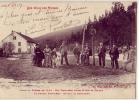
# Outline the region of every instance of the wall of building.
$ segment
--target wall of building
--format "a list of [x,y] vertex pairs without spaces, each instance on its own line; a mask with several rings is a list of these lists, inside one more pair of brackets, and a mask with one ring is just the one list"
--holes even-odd
[[[19,47],[21,49],[21,53],[25,53],[29,50],[28,49],[27,41],[22,37],[16,33],[14,33],[10,35],[3,40],[2,43],[8,42],[12,42],[14,44],[15,48],[13,52],[15,53],[19,53]],[[19,46],[18,42],[21,42],[21,46]],[[16,39],[15,40],[12,38],[16,37]]]

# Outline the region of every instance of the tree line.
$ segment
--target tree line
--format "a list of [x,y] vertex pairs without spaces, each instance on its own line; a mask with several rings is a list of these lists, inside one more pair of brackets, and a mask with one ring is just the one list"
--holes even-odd
[[[87,23],[87,26],[85,32],[85,43],[88,43],[90,46],[92,42],[92,36],[90,33],[90,29],[93,28],[96,30],[96,34],[94,35],[95,39],[94,43],[96,47],[99,43],[99,42],[103,42],[106,45],[110,46],[114,43],[118,45],[116,46],[125,46],[123,45],[130,46],[130,45],[134,46],[136,45],[137,35],[137,14],[137,2],[134,2],[125,9],[125,6],[120,2],[113,2],[113,4],[110,11],[106,10],[105,9],[105,13],[99,16],[98,19],[94,14],[94,19],[93,21],[89,21],[89,23]],[[73,47],[74,47],[74,43],[77,42],[80,44],[82,44],[83,34],[83,27],[80,28],[80,29],[75,32],[76,31],[71,31],[70,35],[69,36],[65,36],[64,40],[61,35],[61,40],[60,38],[56,38],[48,39],[41,40],[40,44],[42,44],[42,48],[44,48],[45,44],[47,43],[51,49],[52,48],[57,47],[57,48],[61,45],[62,41],[66,41],[67,45]]]
[[[89,31],[92,26],[95,30],[96,28],[96,34],[95,36],[96,40],[96,44],[98,44],[98,42],[102,42],[107,45],[112,45],[112,43],[115,43],[119,45],[117,46],[128,45],[136,45],[136,23],[137,17],[136,19],[137,7],[137,3],[135,2],[131,3],[133,4],[129,6],[128,7],[126,11],[124,5],[120,2],[113,2],[113,6],[111,7],[111,11],[105,11],[105,14],[103,14],[98,18],[97,19],[95,15],[94,17],[94,21],[87,24],[87,28],[85,32],[85,40],[86,42],[90,40],[91,40],[91,35]],[[77,42],[81,43],[82,41],[82,37],[83,35],[82,30],[79,32],[78,32],[75,34],[72,33],[70,38],[68,39],[69,43]]]

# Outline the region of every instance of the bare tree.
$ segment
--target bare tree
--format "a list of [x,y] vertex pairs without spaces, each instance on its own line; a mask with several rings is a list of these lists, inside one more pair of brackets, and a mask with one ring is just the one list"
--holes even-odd
[[14,44],[11,42],[7,42],[3,43],[2,49],[3,47],[4,56],[8,57],[10,55],[14,52],[13,51],[15,48]]

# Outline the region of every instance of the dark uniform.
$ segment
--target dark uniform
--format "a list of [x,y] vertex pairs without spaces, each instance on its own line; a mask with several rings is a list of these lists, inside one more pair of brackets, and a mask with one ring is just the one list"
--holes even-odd
[[117,70],[119,67],[118,60],[119,56],[119,52],[117,47],[113,47],[111,48],[109,53],[111,58],[111,64],[113,69],[114,67],[115,65]]
[[38,47],[36,48],[35,49],[35,64],[39,67],[43,66],[42,65],[42,60],[44,59],[44,55],[40,48]]
[[75,57],[77,60],[77,64],[79,64],[80,56],[80,50],[79,46],[75,46],[73,50],[73,52],[75,56]]
[[99,63],[100,67],[102,65],[104,68],[105,64],[105,57],[106,53],[105,55],[106,51],[106,48],[103,46],[99,46],[98,51]]

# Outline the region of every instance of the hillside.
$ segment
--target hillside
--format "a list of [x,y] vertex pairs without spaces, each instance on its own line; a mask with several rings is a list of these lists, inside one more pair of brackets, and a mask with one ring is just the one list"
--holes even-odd
[[76,34],[77,32],[81,32],[83,28],[83,25],[82,25],[75,27],[66,29],[64,30],[57,31],[49,33],[46,34],[39,37],[35,38],[34,39],[39,42],[47,40],[62,40],[70,37],[72,33],[73,34]]
[[67,39],[71,37],[71,35],[75,34],[79,32],[82,32],[83,26],[84,25],[80,25],[80,26],[70,28],[62,30],[49,33],[46,34],[36,38],[33,38],[40,43],[41,43],[47,40],[63,40]]

